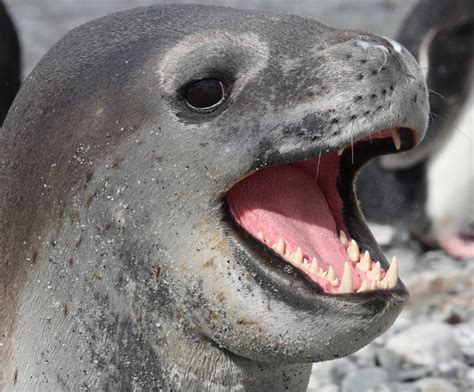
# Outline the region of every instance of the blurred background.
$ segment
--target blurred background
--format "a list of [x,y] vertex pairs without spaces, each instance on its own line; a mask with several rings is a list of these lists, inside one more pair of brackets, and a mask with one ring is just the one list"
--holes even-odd
[[[472,38],[473,20],[463,21],[461,35],[456,31],[448,37],[457,39],[448,42],[448,47],[454,50],[454,54],[448,51],[444,57],[453,59],[455,55],[469,56],[466,67],[461,69],[462,81],[456,80],[450,86],[461,86],[463,90],[441,98],[439,104],[449,112],[439,119],[432,115],[432,124],[437,121],[447,130],[443,149],[432,149],[430,157],[424,158],[422,179],[424,190],[429,196],[413,208],[430,210],[433,229],[423,229],[413,233],[408,219],[399,223],[396,227],[374,217],[373,231],[390,259],[396,254],[401,268],[400,276],[411,292],[410,301],[392,328],[365,348],[346,358],[314,365],[309,391],[326,392],[394,391],[407,392],[474,391],[474,308],[473,304],[474,258],[467,247],[459,254],[459,247],[439,249],[434,238],[443,244],[444,229],[453,238],[459,239],[456,230],[460,232],[471,224],[474,207],[473,185],[474,167],[473,133],[474,113],[472,94],[472,79],[465,74],[471,74],[474,45]],[[129,8],[160,3],[187,3],[188,1],[117,0],[6,0],[5,3],[16,26],[20,41],[22,57],[22,77],[26,77],[38,61],[51,46],[71,29],[94,18]],[[302,0],[298,1],[278,0],[238,0],[204,1],[200,3],[296,14],[314,18],[333,27],[360,29],[397,39],[403,35],[404,23],[413,13],[418,0]],[[416,33],[419,18],[421,24],[426,13],[421,12],[411,19],[408,27]],[[448,1],[431,0],[432,7]],[[417,181],[413,173],[408,172],[409,181]],[[381,171],[382,181],[390,175]],[[449,69],[449,65],[442,64],[439,69]],[[466,13],[472,13],[473,2]],[[448,158],[440,163],[439,156]],[[460,180],[453,186],[452,179]],[[440,92],[433,89],[432,95]],[[471,236],[469,231],[463,238]]]

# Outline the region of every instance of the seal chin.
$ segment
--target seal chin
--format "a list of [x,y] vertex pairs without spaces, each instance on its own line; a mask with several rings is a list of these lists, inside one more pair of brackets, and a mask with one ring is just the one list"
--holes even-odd
[[230,235],[238,238],[242,246],[241,250],[249,255],[248,259],[259,266],[256,270],[268,269],[279,270],[297,280],[304,280],[312,294],[329,296],[346,300],[353,297],[369,299],[374,296],[390,298],[394,296],[404,300],[407,296],[406,290],[398,278],[398,265],[395,256],[389,265],[369,231],[360,212],[354,191],[354,181],[357,171],[374,156],[408,150],[415,146],[415,132],[410,129],[401,127],[387,129],[369,134],[356,141],[348,141],[322,156],[318,150],[311,158],[301,161],[292,161],[257,169],[237,182],[227,191],[224,203]]

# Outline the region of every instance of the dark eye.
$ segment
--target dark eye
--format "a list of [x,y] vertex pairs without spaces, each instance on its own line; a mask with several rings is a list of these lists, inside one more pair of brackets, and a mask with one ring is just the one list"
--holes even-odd
[[194,109],[206,112],[214,110],[222,103],[224,102],[228,95],[228,89],[225,83],[216,79],[203,79],[193,83],[187,87],[184,97],[186,103]]

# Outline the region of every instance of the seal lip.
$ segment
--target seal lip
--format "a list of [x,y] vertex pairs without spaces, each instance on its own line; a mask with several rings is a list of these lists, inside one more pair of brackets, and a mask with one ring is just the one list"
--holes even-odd
[[[222,225],[230,240],[238,243],[236,247],[236,260],[244,263],[246,267],[260,283],[273,291],[277,291],[287,299],[291,297],[299,303],[303,300],[314,301],[315,296],[322,297],[332,300],[350,302],[370,302],[375,300],[403,302],[408,298],[408,292],[399,278],[395,287],[383,289],[377,289],[356,293],[339,294],[325,292],[317,283],[308,278],[308,276],[249,233],[236,222],[226,199],[227,192],[243,179],[255,173],[260,167],[252,169],[249,174],[244,175],[229,188],[222,199],[222,206],[223,214]],[[343,202],[344,221],[352,237],[379,260],[382,266],[386,269],[389,265],[381,250],[369,230],[359,209],[354,190],[354,180],[359,169],[372,158],[382,155],[409,150],[416,145],[416,131],[409,128],[399,127],[400,145],[396,148],[391,138],[387,137],[370,140],[370,134],[353,144],[351,148],[344,151],[340,156],[340,163],[339,174],[341,186],[337,189],[340,197]],[[328,151],[325,155],[333,154],[347,143],[341,143],[338,147]],[[288,159],[288,164],[304,162],[306,160],[294,160]],[[317,157],[320,150],[314,154],[313,159]]]

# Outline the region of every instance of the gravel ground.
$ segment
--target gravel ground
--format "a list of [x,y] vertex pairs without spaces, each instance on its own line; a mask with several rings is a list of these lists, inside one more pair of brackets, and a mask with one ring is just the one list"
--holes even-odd
[[[437,392],[474,391],[474,309],[473,304],[474,260],[458,261],[450,258],[441,252],[422,253],[416,244],[408,240],[406,235],[379,227],[374,229],[377,237],[386,244],[385,249],[388,256],[397,255],[401,265],[401,277],[410,290],[411,297],[405,309],[391,329],[362,350],[346,358],[314,365],[308,391],[319,392],[363,392],[367,391],[394,392]],[[26,75],[51,45],[72,28],[89,20],[115,11],[157,2],[146,0],[28,0],[6,0],[19,29],[24,53],[23,61]],[[411,8],[414,0],[321,0],[285,1],[281,0],[261,1],[239,0],[199,1],[200,3],[217,4],[245,8],[257,8],[312,16],[327,24],[338,27],[360,28],[388,36],[393,36],[401,19]]]

